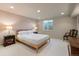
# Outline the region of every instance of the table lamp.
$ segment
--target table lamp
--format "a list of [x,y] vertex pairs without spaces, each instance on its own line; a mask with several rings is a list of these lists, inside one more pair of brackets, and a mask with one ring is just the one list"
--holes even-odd
[[8,32],[9,35],[10,33],[10,31],[14,28],[10,25],[9,25],[7,26],[6,27],[6,28]]

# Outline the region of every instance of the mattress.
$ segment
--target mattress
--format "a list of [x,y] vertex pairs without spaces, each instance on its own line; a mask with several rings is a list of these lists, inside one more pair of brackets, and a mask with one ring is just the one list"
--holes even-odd
[[48,35],[40,34],[21,34],[23,35],[19,34],[21,35],[17,35],[18,40],[27,44],[31,44],[30,43],[34,45],[38,45],[43,42],[49,39],[49,36]]

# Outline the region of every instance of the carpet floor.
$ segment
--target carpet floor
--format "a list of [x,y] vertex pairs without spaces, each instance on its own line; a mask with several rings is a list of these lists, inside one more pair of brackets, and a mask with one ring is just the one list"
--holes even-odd
[[18,42],[15,44],[5,47],[4,48],[1,44],[0,49],[0,56],[68,56],[69,55],[68,48],[68,43],[62,40],[56,39],[51,39],[50,42],[47,43],[47,44],[40,48],[38,53],[35,52],[37,51],[25,45]]

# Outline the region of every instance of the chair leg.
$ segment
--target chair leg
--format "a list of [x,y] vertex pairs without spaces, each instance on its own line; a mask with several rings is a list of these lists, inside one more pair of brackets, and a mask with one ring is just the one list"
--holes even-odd
[[68,51],[70,57],[71,55],[71,48],[69,44],[68,46]]

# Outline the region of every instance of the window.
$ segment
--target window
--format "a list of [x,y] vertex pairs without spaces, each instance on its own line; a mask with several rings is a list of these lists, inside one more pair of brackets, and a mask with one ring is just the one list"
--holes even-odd
[[53,20],[44,20],[43,22],[43,26],[44,30],[52,30],[53,28]]

